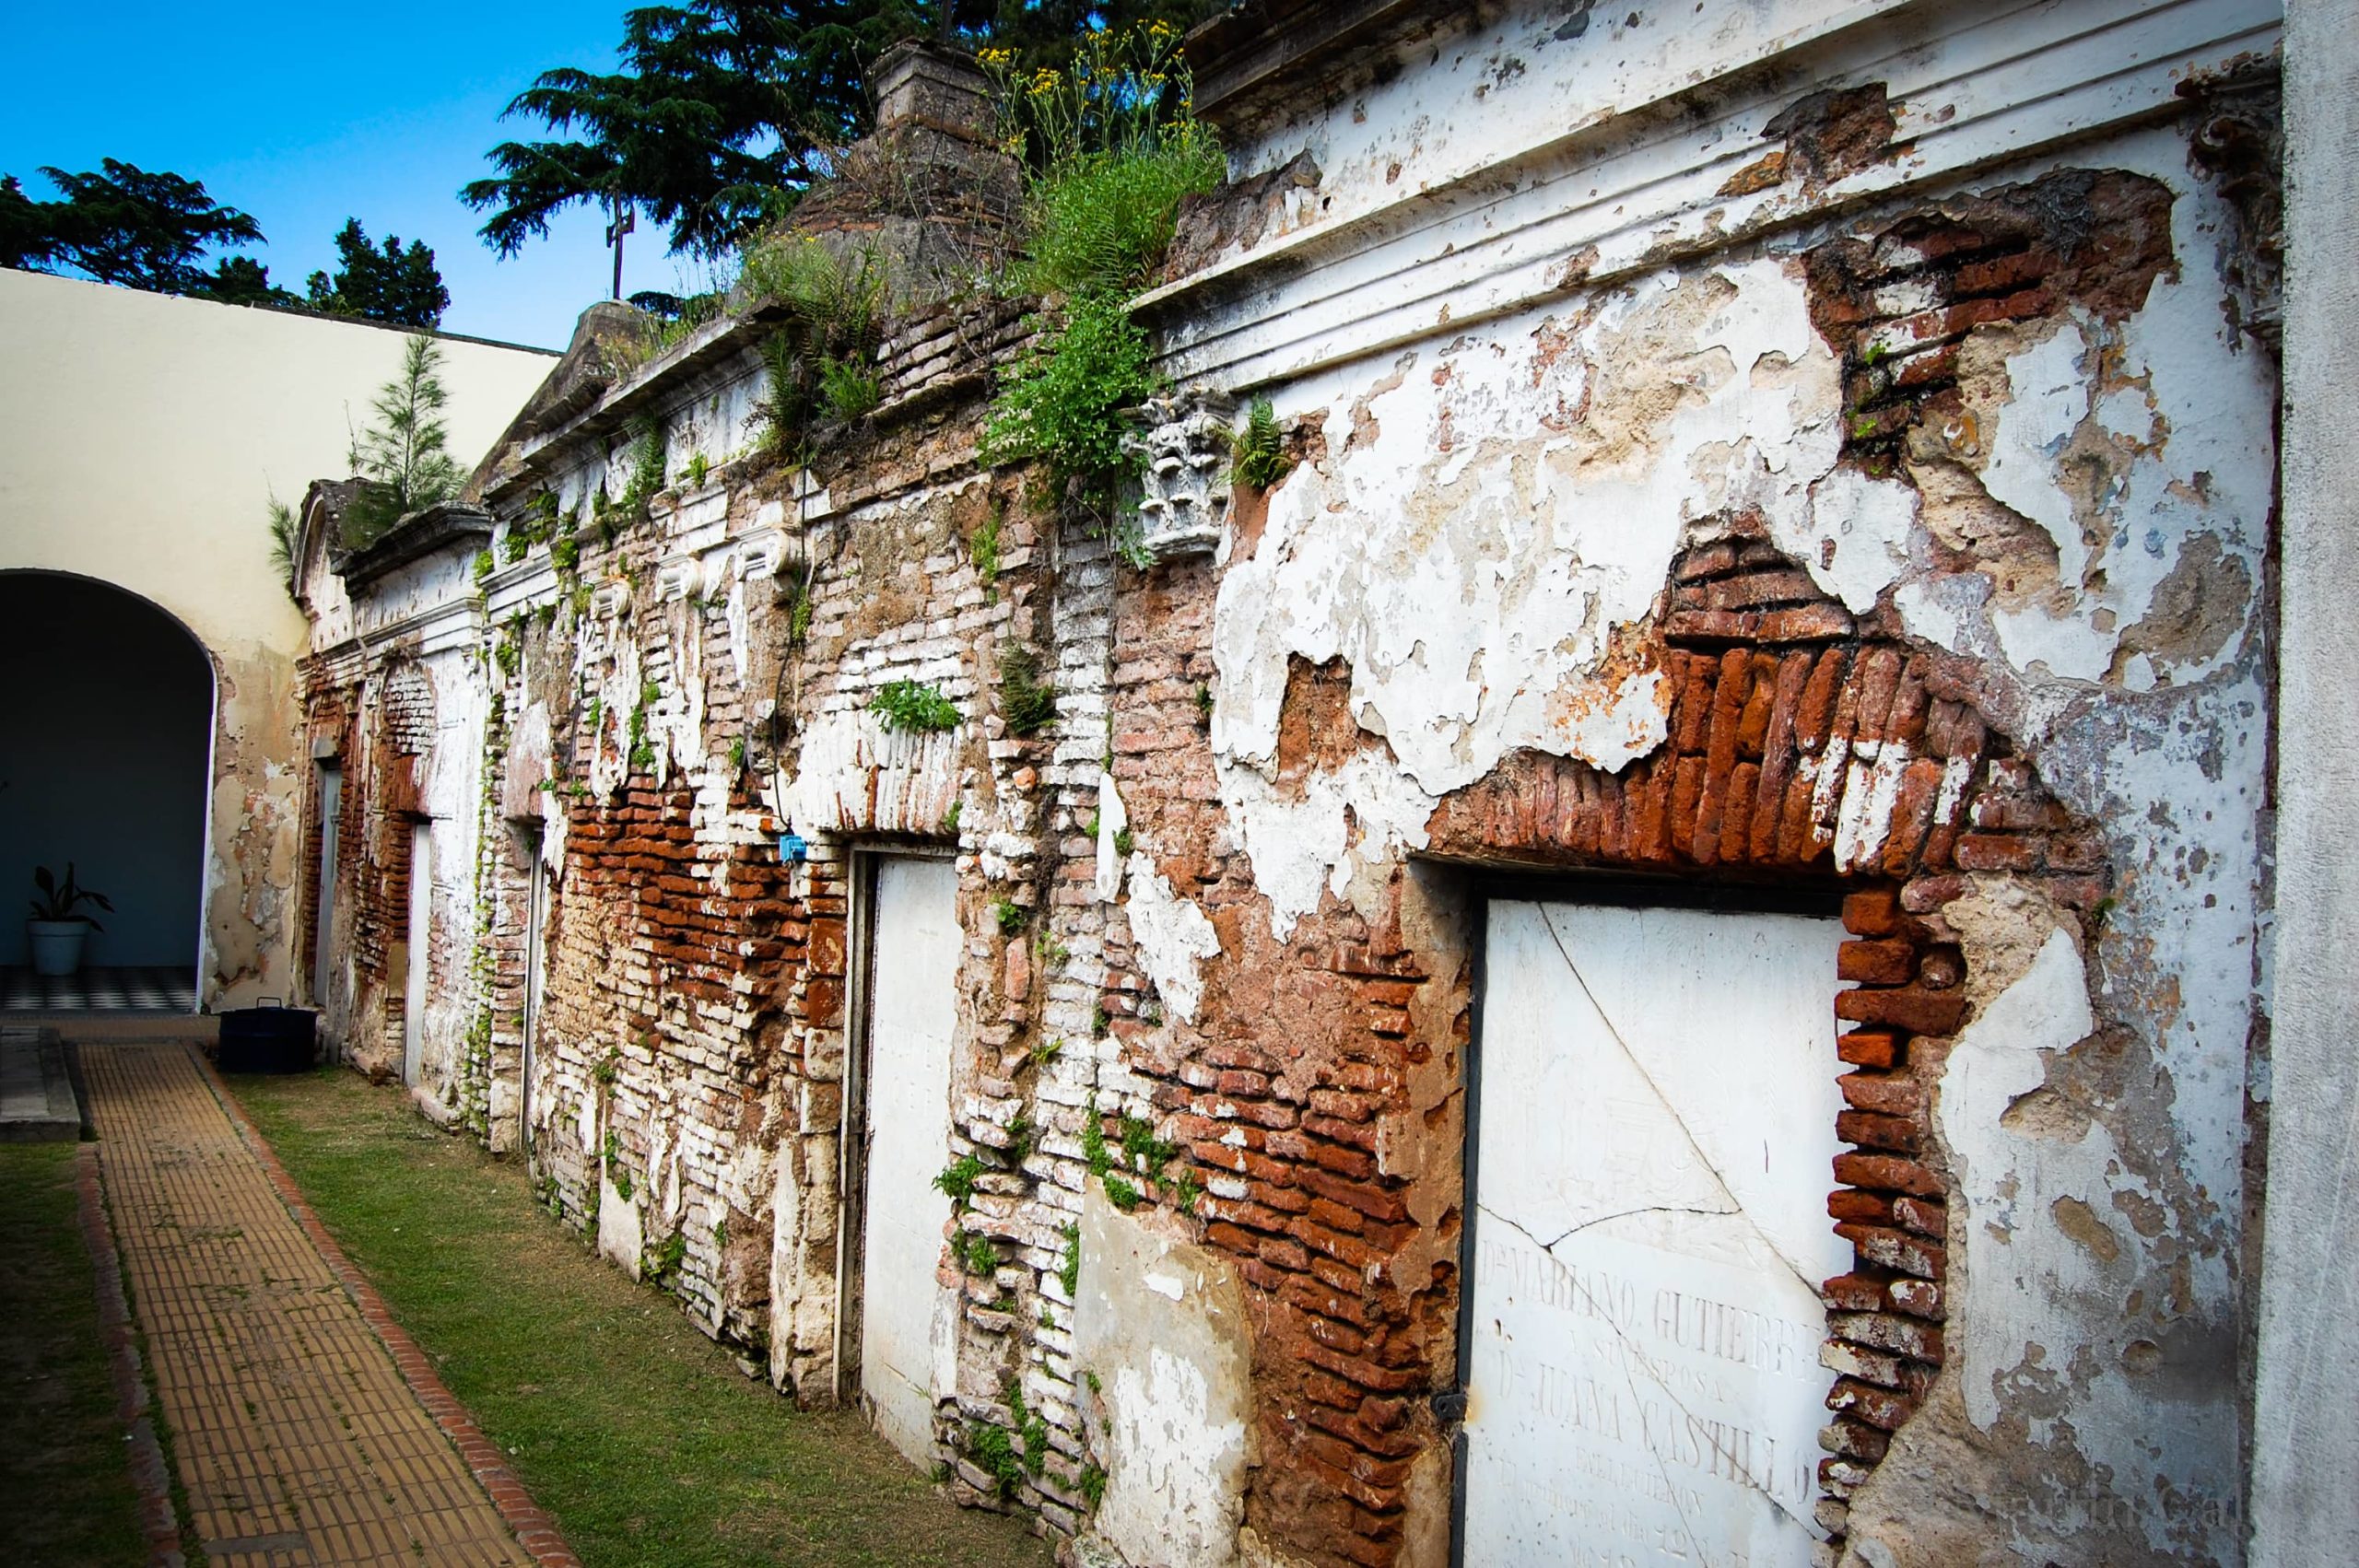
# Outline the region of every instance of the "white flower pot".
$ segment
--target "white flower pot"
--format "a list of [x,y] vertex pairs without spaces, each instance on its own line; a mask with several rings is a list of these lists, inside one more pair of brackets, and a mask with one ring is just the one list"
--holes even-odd
[[80,966],[83,945],[90,927],[86,920],[52,921],[28,920],[27,927],[34,973],[40,976],[60,977],[73,975]]

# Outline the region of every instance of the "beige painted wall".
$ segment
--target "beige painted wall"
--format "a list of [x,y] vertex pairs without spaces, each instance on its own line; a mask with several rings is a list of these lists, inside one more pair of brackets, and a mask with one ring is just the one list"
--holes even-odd
[[[307,625],[271,565],[264,517],[270,496],[298,503],[312,479],[345,475],[352,430],[368,422],[374,391],[398,370],[405,335],[400,330],[165,297],[30,273],[0,269],[0,569],[40,568],[98,578],[147,598],[178,618],[211,652],[218,681],[202,991],[216,1007],[288,990],[299,860],[295,841],[305,775],[292,693],[294,662],[307,647]],[[464,465],[474,464],[555,363],[544,352],[442,339],[450,446]]]

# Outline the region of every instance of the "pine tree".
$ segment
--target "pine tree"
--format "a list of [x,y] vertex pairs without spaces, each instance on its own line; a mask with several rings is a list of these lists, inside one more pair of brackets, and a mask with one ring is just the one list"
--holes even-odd
[[106,158],[100,171],[75,173],[46,166],[41,170],[62,193],[56,201],[34,202],[13,176],[0,177],[0,264],[45,269],[63,266],[103,283],[166,293],[203,293],[221,274],[207,275],[201,264],[207,247],[261,243],[264,236],[252,216],[213,201],[202,182],[168,172],[150,173],[126,163]]
[[270,283],[267,266],[246,256],[223,258],[213,272],[195,280],[188,291],[194,295],[227,304],[283,307],[302,305],[301,297]]
[[458,490],[464,477],[446,447],[447,428],[439,413],[448,399],[438,375],[441,351],[430,337],[417,335],[406,339],[402,373],[381,387],[372,405],[377,421],[354,438],[348,461],[362,485],[345,514],[343,532],[346,545],[358,549],[380,537],[406,515],[451,498]]
[[339,264],[333,276],[323,270],[312,273],[308,281],[309,304],[314,310],[430,330],[438,325],[451,300],[437,267],[433,251],[421,241],[413,240],[405,248],[398,237],[387,237],[380,246],[371,242],[358,218],[349,218],[334,238]]
[[299,541],[300,519],[295,508],[271,494],[266,504],[266,519],[273,568],[292,594],[297,564],[296,550]]
[[25,193],[20,181],[15,175],[0,175],[0,266],[24,270],[45,270],[56,261],[56,241],[44,204],[35,203]]
[[1215,8],[1213,0],[1129,0],[1099,5],[1061,0],[687,0],[628,11],[617,72],[601,75],[571,68],[549,71],[511,102],[502,116],[536,120],[568,139],[501,143],[486,155],[499,173],[463,187],[462,199],[489,216],[479,232],[503,258],[547,233],[551,217],[574,205],[630,207],[668,227],[671,249],[710,257],[728,252],[779,217],[822,170],[825,151],[863,134],[872,117],[865,75],[880,54],[902,39],[931,36],[969,47],[996,42],[1015,51],[1020,64],[1064,64],[1079,30],[1160,19],[1183,27]]

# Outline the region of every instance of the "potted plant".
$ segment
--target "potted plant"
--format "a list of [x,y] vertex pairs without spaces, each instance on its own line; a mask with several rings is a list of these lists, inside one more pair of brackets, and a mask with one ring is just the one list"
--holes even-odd
[[104,930],[94,918],[77,911],[85,902],[112,913],[111,902],[103,895],[82,887],[76,882],[74,862],[70,861],[62,882],[46,867],[36,867],[32,879],[41,896],[30,900],[31,917],[26,924],[35,974],[46,977],[67,977],[77,971],[87,933],[93,930]]

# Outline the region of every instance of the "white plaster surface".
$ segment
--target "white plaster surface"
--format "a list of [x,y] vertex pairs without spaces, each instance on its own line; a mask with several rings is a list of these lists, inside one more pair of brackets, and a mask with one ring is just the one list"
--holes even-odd
[[[1206,377],[1235,392],[1269,385],[1526,308],[1583,278],[1616,284],[1677,251],[1704,255],[1742,235],[1807,216],[1828,200],[1919,187],[2172,108],[2181,81],[2272,48],[2280,0],[2084,0],[2069,6],[2007,0],[1978,8],[1915,0],[1767,5],[1759,0],[1696,0],[1690,5],[1595,11],[1534,5],[1471,12],[1457,37],[1406,47],[1395,79],[1289,107],[1231,145],[1240,170],[1274,169],[1308,146],[1324,172],[1319,220],[1215,264],[1197,278],[1228,273],[1226,301],[1174,310],[1198,286],[1185,279],[1156,293],[1175,328],[1165,361],[1178,378]],[[1774,146],[1764,128],[1808,86],[1885,84],[1900,146],[1818,191],[1791,181],[1734,194],[1726,184]],[[1782,70],[1751,69],[1776,56]]]
[[2353,366],[2359,363],[2359,277],[2351,263],[2359,231],[2359,97],[2352,91],[2348,41],[2359,34],[2359,5],[2351,0],[2292,0],[2287,8],[2284,95],[2288,183],[2282,641],[2278,698],[2276,975],[2270,1074],[2271,1128],[2254,1403],[2250,1562],[2259,1568],[2359,1561],[2359,1271],[2352,1267],[2359,1211],[2359,1064],[2344,965],[2359,941],[2359,831],[2349,804],[2359,792],[2359,743],[2354,743],[2353,672],[2359,669],[2359,620],[2351,611],[2359,582],[2359,481],[2349,428]]
[[2046,1076],[2044,1054],[2069,1049],[2095,1027],[2080,954],[2071,936],[2060,930],[2048,934],[2029,969],[1981,1010],[1953,1049],[1943,1071],[1939,1105],[1942,1130],[1950,1146],[1976,1260],[1951,1338],[1969,1419],[1986,1430],[2001,1417],[2003,1379],[2044,1357],[2041,1341],[2053,1334],[2052,1297],[2061,1293],[2102,1291],[2102,1260],[2083,1246],[2062,1246],[2051,1217],[2057,1202],[2086,1204],[2099,1224],[2119,1222],[2107,1191],[2120,1164],[2103,1129],[2084,1120],[2041,1137],[2012,1136],[2001,1125],[2011,1106],[2040,1086]]
[[[597,1250],[635,1279],[640,1270],[644,1239],[643,1218],[637,1201],[624,1197],[601,1161],[600,1167],[600,1198],[597,1223]],[[641,1192],[635,1182],[633,1191],[634,1199]]]
[[1100,768],[1097,787],[1098,825],[1095,846],[1094,888],[1100,902],[1110,902],[1120,895],[1123,865],[1117,842],[1128,825],[1128,813],[1112,775]]
[[[1606,294],[1568,319],[1538,312],[1393,360],[1381,379],[1330,377],[1290,391],[1290,404],[1327,407],[1332,473],[1300,467],[1273,493],[1263,536],[1250,559],[1231,559],[1219,589],[1213,645],[1221,682],[1213,729],[1222,787],[1282,937],[1328,886],[1342,892],[1350,868],[1420,846],[1434,802],[1526,747],[1616,770],[1661,744],[1672,693],[1654,669],[1602,672],[1614,630],[1647,615],[1691,522],[1738,509],[1757,509],[1783,543],[1811,535],[1812,486],[1833,469],[1841,439],[1837,365],[1811,325],[1800,279],[1788,263],[1767,259],[1681,275],[1666,272]],[[1320,663],[1340,655],[1351,664],[1350,705],[1361,726],[1391,746],[1284,790],[1276,787],[1276,739],[1291,656]],[[1355,436],[1355,406],[1378,422],[1376,439]],[[1863,535],[1860,550],[1886,560],[1890,541]],[[1862,592],[1848,546],[1831,556]],[[1586,404],[1615,413],[1582,421],[1565,412]],[[1347,840],[1346,806],[1360,833]]]
[[1127,863],[1131,894],[1127,915],[1140,961],[1174,1017],[1192,1024],[1200,1008],[1203,994],[1202,962],[1219,955],[1222,944],[1211,920],[1194,902],[1178,894],[1146,852],[1135,849]]
[[934,1456],[933,1403],[951,1385],[941,1363],[952,1307],[935,1281],[951,1200],[932,1183],[945,1160],[950,1117],[950,1065],[957,1010],[955,984],[962,939],[956,914],[957,871],[948,860],[890,857],[877,866],[868,1089],[869,1141],[865,1166],[861,1343],[862,1383],[879,1431],[911,1461],[930,1465]]
[[[2109,1114],[2126,1168],[2094,1198],[2151,1207],[2104,1288],[2047,1294],[2046,1353],[2147,1357],[2137,1339],[2165,1346],[2167,1378],[2117,1404],[2118,1377],[2059,1377],[2048,1465],[2094,1466],[2102,1499],[2144,1499],[2109,1515],[2152,1550],[2219,1552],[2240,1465],[2231,1364],[2212,1352],[2235,1318],[2250,1038],[2256,1023],[2269,696],[2257,637],[2272,487],[2271,365],[2224,310],[2218,256],[2234,220],[2216,192],[2189,176],[2184,130],[2159,125],[1978,175],[1963,193],[2031,180],[2056,165],[2142,173],[2171,190],[2172,268],[2120,322],[2076,309],[2051,322],[1968,339],[1969,418],[1939,432],[1985,510],[1963,518],[1933,485],[1872,479],[1837,464],[1842,431],[1835,363],[1808,321],[1804,281],[1778,253],[1649,274],[1553,306],[1447,331],[1271,390],[1282,415],[1323,415],[1324,456],[1285,480],[1250,556],[1232,549],[1215,612],[1216,764],[1225,803],[1280,937],[1329,894],[1351,898],[1423,837],[1435,802],[1524,746],[1617,768],[1660,742],[1660,723],[1609,746],[1573,715],[1644,710],[1637,667],[1616,635],[1649,614],[1677,550],[1723,509],[1750,509],[1822,590],[1861,610],[1889,596],[1911,637],[1975,662],[1978,707],[2060,801],[2103,830],[2114,893],[2084,965],[2089,1006],[2147,1043],[2153,1071]],[[1347,660],[1363,748],[1342,763],[1281,779],[1275,743],[1290,661]],[[1810,760],[1838,867],[1873,864],[1889,831],[1905,752],[1860,745]],[[2000,1535],[2031,1555],[2088,1527],[2088,1495],[2013,1497]],[[2056,556],[2043,578],[2031,543],[2007,562],[1960,558],[1959,528],[1999,517]],[[2141,1437],[2158,1398],[2169,1401],[2169,1451]],[[2052,1230],[2018,1266],[2037,1274],[2065,1240]],[[1952,1264],[1970,1277],[1982,1235],[1966,1233]],[[1943,817],[1963,799],[1964,775],[1944,781]]]
[[[405,333],[372,324],[229,306],[18,270],[0,269],[0,571],[33,568],[95,578],[144,598],[173,616],[206,649],[216,673],[215,778],[210,790],[200,1000],[207,1008],[250,1005],[263,994],[297,995],[292,965],[301,793],[311,771],[288,719],[296,659],[306,650],[308,625],[270,562],[264,508],[273,497],[299,507],[313,478],[345,474],[351,436],[379,386],[399,369]],[[453,455],[469,464],[491,443],[554,362],[542,352],[444,339],[445,421]]]
[[794,830],[808,836],[836,830],[933,833],[958,797],[960,731],[921,732],[889,730],[866,708],[832,712],[811,725],[801,740],[798,774],[788,787],[783,806]]
[[1573,1561],[1807,1565],[1820,1531],[1811,1518],[1826,1380],[1817,1357],[1825,1325],[1817,1282],[1848,1266],[1848,1248],[1827,1232],[1824,1199],[1837,1106],[1829,1009],[1839,925],[1826,919],[1498,901],[1490,909],[1479,1076],[1466,1518],[1470,1565]]
[[1094,1527],[1135,1568],[1226,1568],[1236,1562],[1246,1468],[1250,1460],[1248,1328],[1241,1291],[1226,1260],[1113,1210],[1094,1180],[1083,1199],[1074,1352],[1076,1363],[1099,1378],[1098,1451],[1107,1472],[1107,1487]]

